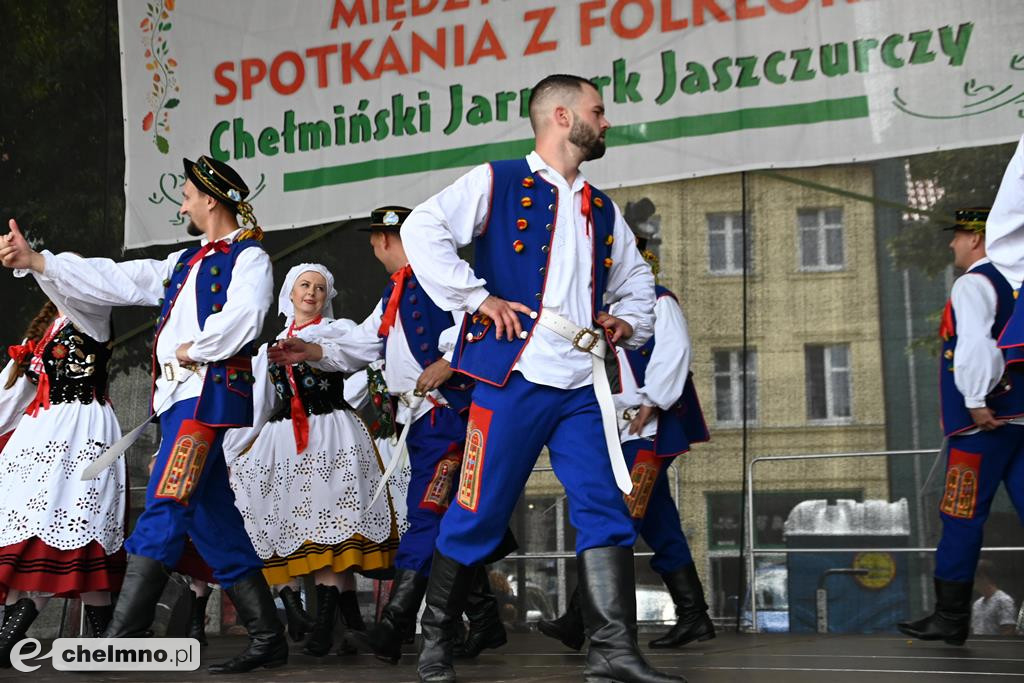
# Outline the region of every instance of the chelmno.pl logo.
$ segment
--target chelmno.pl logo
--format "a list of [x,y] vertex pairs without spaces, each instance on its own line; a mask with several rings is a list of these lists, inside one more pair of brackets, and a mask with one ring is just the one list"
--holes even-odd
[[195,638],[61,638],[54,640],[50,653],[42,654],[41,642],[33,638],[26,638],[16,644],[10,654],[11,665],[17,671],[28,673],[41,667],[40,660],[50,659],[54,669],[61,671],[165,671],[169,670],[194,671],[200,666],[200,646]]

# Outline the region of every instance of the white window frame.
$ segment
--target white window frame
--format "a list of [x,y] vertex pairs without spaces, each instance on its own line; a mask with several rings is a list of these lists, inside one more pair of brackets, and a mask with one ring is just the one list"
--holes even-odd
[[[822,350],[823,364],[822,362],[826,413],[825,417],[811,417],[810,412],[810,398],[808,394],[806,410],[808,421],[816,424],[839,423],[845,424],[853,421],[853,392],[852,350],[849,344],[806,344],[805,349],[805,369],[807,365],[807,355],[812,348]],[[847,377],[847,403],[850,415],[836,415],[836,391],[834,374],[844,371]],[[832,349],[844,347],[846,351],[847,366],[843,367],[833,367]],[[811,378],[805,378],[809,384]]]
[[[743,212],[711,212],[706,215],[708,238],[708,272],[715,276],[734,276],[743,274],[743,254],[741,250],[744,235],[743,230]],[[726,264],[725,268],[716,270],[712,265],[712,237],[714,233],[720,233],[724,235],[725,260]],[[752,273],[754,269],[753,256],[753,227],[748,219],[746,236],[747,262],[747,273]],[[713,229],[711,219],[721,217],[723,221],[722,229]]]
[[[743,397],[743,349],[731,348],[718,348],[712,350],[713,385],[715,392],[715,424],[722,426],[742,426],[744,416]],[[759,417],[757,370],[757,349],[749,348],[746,356],[747,364],[746,373],[749,377],[747,401],[749,410],[748,424],[757,424]],[[725,420],[720,419],[718,413],[718,377],[729,377],[729,402],[734,418]],[[720,371],[716,364],[716,356],[721,353],[729,353],[729,367],[727,371]]]
[[[846,270],[847,264],[847,249],[845,244],[844,213],[843,208],[834,206],[821,208],[801,208],[797,210],[796,226],[797,230],[797,246],[798,270],[805,272],[825,272]],[[828,231],[838,231],[840,236],[840,242],[842,253],[841,263],[836,264],[827,264],[827,235]],[[817,232],[817,252],[814,265],[805,265],[803,235],[810,231]],[[809,227],[805,227],[801,224],[800,216],[812,212],[816,213],[816,225]],[[826,212],[839,211],[839,223],[826,223]]]

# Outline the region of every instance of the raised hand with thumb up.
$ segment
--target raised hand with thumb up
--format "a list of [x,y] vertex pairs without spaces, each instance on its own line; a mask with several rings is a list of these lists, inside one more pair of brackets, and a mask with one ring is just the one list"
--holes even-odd
[[15,219],[9,219],[10,232],[0,238],[0,262],[5,267],[13,269],[31,269],[41,273],[45,266],[45,260],[43,256],[32,249],[22,234]]

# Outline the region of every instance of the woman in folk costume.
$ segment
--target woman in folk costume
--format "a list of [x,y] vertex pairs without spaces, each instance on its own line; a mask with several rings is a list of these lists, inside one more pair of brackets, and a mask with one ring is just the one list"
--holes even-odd
[[94,479],[82,481],[82,471],[122,434],[107,394],[111,331],[109,307],[68,302],[51,289],[44,277],[36,276],[41,287],[60,310],[43,308],[49,324],[38,316],[30,328],[46,325],[39,341],[11,348],[15,374],[22,370],[24,376],[14,380],[13,389],[26,377],[36,388],[0,459],[0,589],[7,592],[3,625],[0,629],[0,666],[9,668],[11,648],[22,638],[50,597],[78,597],[82,600],[94,636],[103,633],[112,615],[110,594],[120,589],[126,562],[123,544],[126,509],[126,477],[123,459],[116,461]]
[[[269,583],[278,587],[288,618],[290,635],[296,640],[309,630],[304,652],[318,657],[328,653],[333,643],[333,627],[338,610],[348,629],[365,629],[356,598],[354,572],[389,569],[399,540],[389,500],[383,496],[370,508],[370,502],[383,470],[369,431],[345,400],[343,374],[318,371],[303,363],[287,366],[268,363],[266,343],[253,359],[253,371],[258,379],[254,389],[255,415],[253,428],[230,431],[224,442],[237,504],[257,553],[266,561],[264,572]],[[302,264],[290,269],[279,295],[279,313],[287,319],[279,338],[324,333],[332,319],[331,301],[336,294],[331,273],[321,264]],[[314,621],[304,612],[297,591],[299,577],[313,574],[317,593],[317,613]],[[333,329],[348,329],[335,322]]]
[[57,314],[57,308],[52,302],[47,301],[30,323],[26,331],[21,345],[8,347],[9,361],[0,375],[0,384],[3,388],[0,392],[0,451],[2,451],[36,392],[36,387],[25,373],[31,356],[31,351],[41,339]]

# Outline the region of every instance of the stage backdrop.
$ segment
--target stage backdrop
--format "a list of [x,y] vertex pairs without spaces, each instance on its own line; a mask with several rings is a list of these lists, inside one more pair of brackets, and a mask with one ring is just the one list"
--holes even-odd
[[611,123],[607,158],[584,167],[588,177],[605,188],[748,169],[855,161],[1014,140],[1024,131],[1024,9],[1021,0],[343,0],[121,0],[120,7],[126,154],[126,248],[183,240],[183,223],[176,213],[183,183],[181,158],[209,154],[233,164],[250,184],[256,214],[265,229],[291,228],[364,215],[374,206],[391,203],[414,205],[476,163],[528,153],[531,135],[526,109],[529,87],[547,73],[566,72],[594,78],[601,86]]

